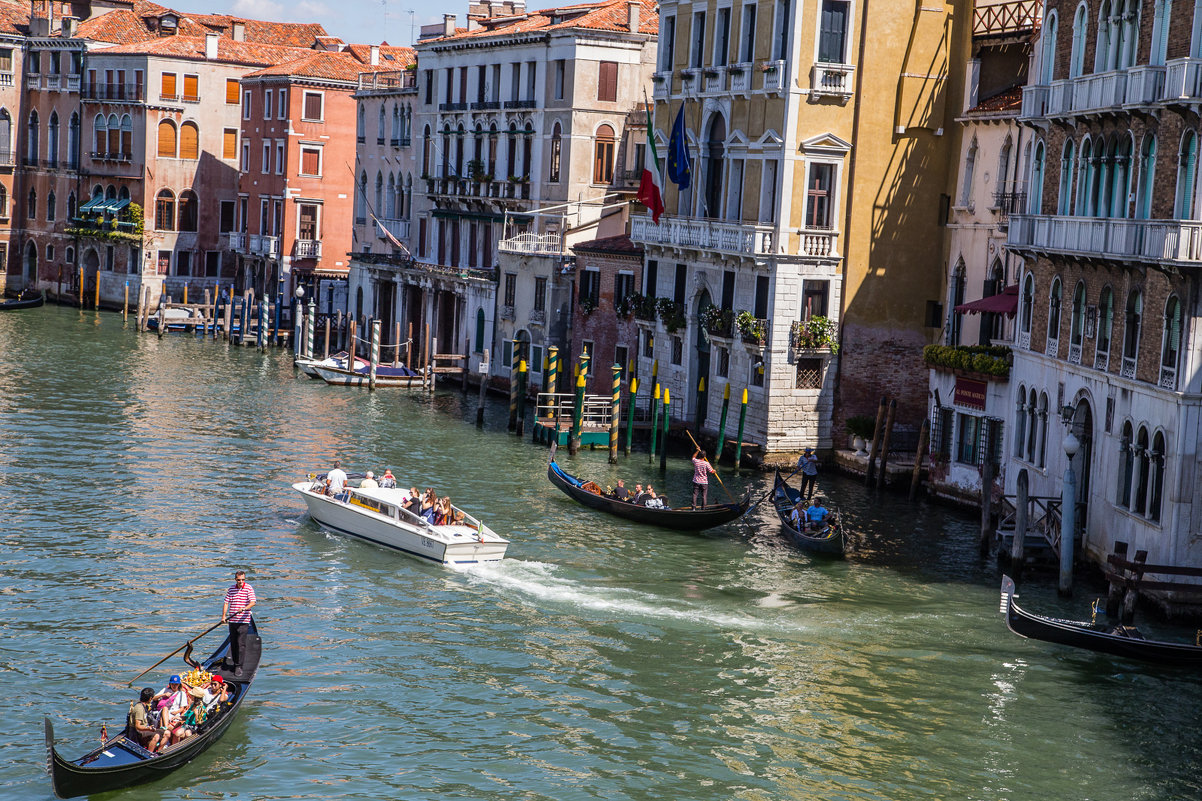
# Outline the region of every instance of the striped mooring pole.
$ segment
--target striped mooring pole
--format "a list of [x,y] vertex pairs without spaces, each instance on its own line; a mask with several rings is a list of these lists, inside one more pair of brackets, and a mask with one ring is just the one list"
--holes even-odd
[[381,321],[378,319],[372,319],[371,325],[370,363],[369,368],[369,390],[373,390],[376,388],[377,370],[379,363],[380,338],[381,334]]
[[632,377],[630,383],[628,395],[627,426],[624,453],[625,457],[629,457],[631,450],[634,425],[634,417],[638,383],[637,377]]
[[309,358],[313,358],[315,346],[315,328],[316,306],[314,301],[310,300],[307,308],[306,321],[306,335],[304,355]]
[[265,295],[259,302],[259,318],[257,336],[257,344],[260,351],[265,352],[267,347],[268,311]]
[[622,367],[615,363],[612,368],[612,392],[609,449],[609,464],[617,464],[620,411],[620,400]]

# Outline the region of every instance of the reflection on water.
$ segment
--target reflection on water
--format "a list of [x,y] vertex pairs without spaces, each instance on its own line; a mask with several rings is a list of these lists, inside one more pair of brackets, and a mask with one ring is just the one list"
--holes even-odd
[[[1192,714],[1202,699],[1202,680],[1015,639],[997,616],[997,571],[975,554],[975,521],[936,507],[868,493],[856,482],[823,475],[821,485],[852,531],[853,553],[845,560],[816,559],[788,547],[767,505],[727,528],[697,536],[647,528],[582,509],[545,482],[546,452],[504,433],[506,409],[492,405],[483,432],[473,427],[475,398],[341,390],[294,377],[286,357],[182,337],[150,338],[122,330],[119,318],[49,307],[0,319],[0,421],[0,612],[8,622],[0,649],[7,682],[6,731],[26,733],[0,771],[0,797],[48,797],[38,732],[43,714],[54,717],[62,750],[76,754],[123,718],[133,676],[215,619],[233,567],[247,567],[258,594],[265,655],[251,698],[224,741],[179,773],[121,798],[244,797],[248,798],[697,799],[1181,799],[1202,797],[1202,761]],[[512,540],[509,559],[497,567],[450,571],[326,533],[310,522],[287,484],[337,457],[358,469],[391,467],[402,482],[435,487]],[[600,450],[567,461],[572,471],[602,482],[650,480],[674,498],[687,498],[690,470],[676,458],[666,479],[640,453],[611,467]],[[767,492],[770,476],[725,471],[732,492]],[[1053,594],[1030,591],[1032,609],[1058,605]]]

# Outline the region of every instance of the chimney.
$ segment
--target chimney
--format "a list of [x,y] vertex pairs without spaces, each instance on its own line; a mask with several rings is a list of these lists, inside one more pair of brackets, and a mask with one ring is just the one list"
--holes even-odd
[[638,0],[629,0],[628,5],[628,28],[633,33],[638,33],[639,29],[639,19],[641,4]]
[[237,21],[232,23],[232,31],[231,36],[234,41],[245,41],[245,23],[243,22]]
[[455,31],[455,27],[456,15],[452,14],[444,14],[443,35],[448,37],[454,35]]
[[380,61],[380,45],[371,45],[370,50],[369,64],[372,66],[378,66]]
[[61,34],[63,38],[74,38],[77,30],[78,18],[70,16],[66,16],[61,19]]
[[216,60],[218,56],[218,50],[220,34],[216,33],[207,33],[205,39],[205,56],[206,60]]

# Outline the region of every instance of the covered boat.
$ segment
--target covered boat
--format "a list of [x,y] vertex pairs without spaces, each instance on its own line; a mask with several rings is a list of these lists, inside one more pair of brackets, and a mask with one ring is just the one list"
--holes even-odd
[[567,495],[585,506],[634,521],[682,531],[698,531],[712,528],[736,520],[746,512],[751,502],[746,498],[740,503],[711,505],[698,509],[660,509],[638,505],[586,489],[586,484],[592,484],[565,472],[552,458],[548,467],[548,480]]
[[509,543],[465,511],[462,524],[434,525],[404,508],[402,504],[409,498],[407,491],[399,488],[347,488],[346,494],[337,498],[324,494],[323,475],[291,486],[304,497],[310,516],[326,529],[402,552],[420,559],[450,566],[501,562]]
[[[316,369],[317,367],[346,368],[348,360],[348,353],[344,350],[322,359],[303,356],[295,356],[294,365],[310,378],[322,380]],[[369,367],[369,363],[360,357],[356,357],[355,362],[356,369]]]
[[1008,576],[1003,576],[1001,587],[1000,610],[1005,616],[1008,629],[1020,636],[1158,664],[1197,667],[1202,666],[1202,645],[1144,639],[1133,627],[1100,625],[1093,622],[1058,619],[1030,613],[1017,605],[1014,581]]
[[55,749],[53,725],[49,718],[45,718],[45,740],[54,792],[62,798],[101,793],[159,779],[194,759],[219,740],[231,724],[248,693],[260,660],[262,642],[253,618],[247,634],[241,676],[226,668],[223,661],[229,655],[230,641],[228,636],[212,655],[198,665],[189,659],[191,647],[184,654],[185,662],[206,672],[222,676],[230,695],[230,699],[212,711],[197,733],[157,754],[148,751],[127,728],[78,759],[66,759]]
[[844,552],[844,536],[836,514],[829,515],[824,525],[810,529],[798,529],[791,521],[791,511],[801,498],[801,492],[789,486],[777,470],[775,474],[773,496],[773,503],[786,536],[801,549],[811,552],[842,556]]

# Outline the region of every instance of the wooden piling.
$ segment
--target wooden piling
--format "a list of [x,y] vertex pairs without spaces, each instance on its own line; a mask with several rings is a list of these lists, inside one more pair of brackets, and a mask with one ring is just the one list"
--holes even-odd
[[914,465],[912,472],[909,494],[909,499],[912,503],[917,496],[921,481],[921,474],[923,463],[927,456],[927,450],[929,437],[930,423],[928,419],[924,419],[920,428],[918,446],[916,450]]
[[877,486],[881,488],[885,487],[887,480],[887,467],[892,435],[896,412],[896,399],[891,399],[889,403],[880,455],[881,459],[879,472]]
[[509,416],[507,430],[512,431],[516,430],[518,395],[518,388],[517,383],[520,351],[519,346],[519,340],[513,339],[511,343],[511,353],[509,395]]
[[980,505],[981,509],[980,530],[978,541],[978,552],[983,556],[988,554],[993,534],[992,522],[993,512],[993,501],[992,496],[994,469],[992,458],[987,454],[981,467],[981,498]]
[[871,487],[874,482],[874,469],[879,450],[882,430],[888,406],[888,396],[882,396],[877,413],[866,472],[865,481],[866,486]]
[[431,347],[430,324],[426,322],[424,330],[424,364],[431,379],[431,384],[433,374],[429,370],[431,363]]
[[347,341],[348,347],[346,348],[348,355],[347,369],[351,370],[355,369],[357,354],[357,350],[356,346],[357,342],[357,320],[348,316],[347,325]]
[[84,277],[84,270],[81,266],[79,270],[79,306],[81,310],[84,308],[84,294],[85,290]]
[[740,413],[737,434],[737,439],[735,455],[735,464],[736,468],[741,467],[741,457],[748,404],[748,391],[745,387],[742,392],[741,401]]
[[94,310],[99,311],[100,291],[99,269],[95,275],[94,302]]
[[1028,525],[1029,507],[1029,477],[1026,469],[1021,469],[1016,478],[1016,500],[1015,527],[1011,549],[1009,570],[1011,576],[1017,583],[1020,579],[1025,565],[1024,542]]
[[627,411],[627,422],[624,455],[628,458],[631,452],[634,427],[634,418],[637,394],[638,382],[637,377],[632,377],[629,385],[627,397],[628,408]]
[[411,321],[408,325],[408,334],[406,344],[406,356],[407,366],[411,369],[416,369],[417,365],[415,365],[412,353],[413,329],[413,324]]
[[336,348],[340,350],[346,350],[345,331],[343,324],[343,314],[342,310],[337,310],[336,315],[335,336]]
[[469,370],[470,348],[470,337],[466,337],[462,360],[461,387],[462,394],[466,396],[468,389]]
[[331,324],[331,319],[327,316],[325,321],[324,340],[324,348],[323,359],[328,359],[330,354]]
[[128,322],[129,298],[129,281],[126,279],[124,287],[124,296],[122,310],[123,323]]
[[204,291],[204,300],[205,308],[202,312],[202,327],[201,334],[202,338],[207,338],[208,334],[208,328],[210,317],[209,305],[211,299],[210,290],[206,287]]
[[695,411],[695,416],[694,427],[697,438],[701,439],[702,427],[706,414],[705,404],[701,402],[703,396],[705,392],[706,381],[705,376],[701,376],[698,383],[698,399],[697,408]]
[[135,315],[135,320],[136,328],[139,332],[142,331],[142,319],[144,307],[144,294],[143,289],[149,289],[140,285],[139,285],[137,301],[137,307]]
[[157,335],[160,340],[163,337],[167,328],[165,312],[170,301],[169,297],[161,293],[159,298],[158,313]]
[[232,341],[232,337],[231,333],[234,308],[234,298],[232,286],[224,308],[224,314],[222,338],[228,342]]
[[476,413],[476,423],[478,427],[482,427],[484,422],[487,386],[489,379],[489,352],[486,348],[482,355],[480,367],[480,381],[478,403]]

